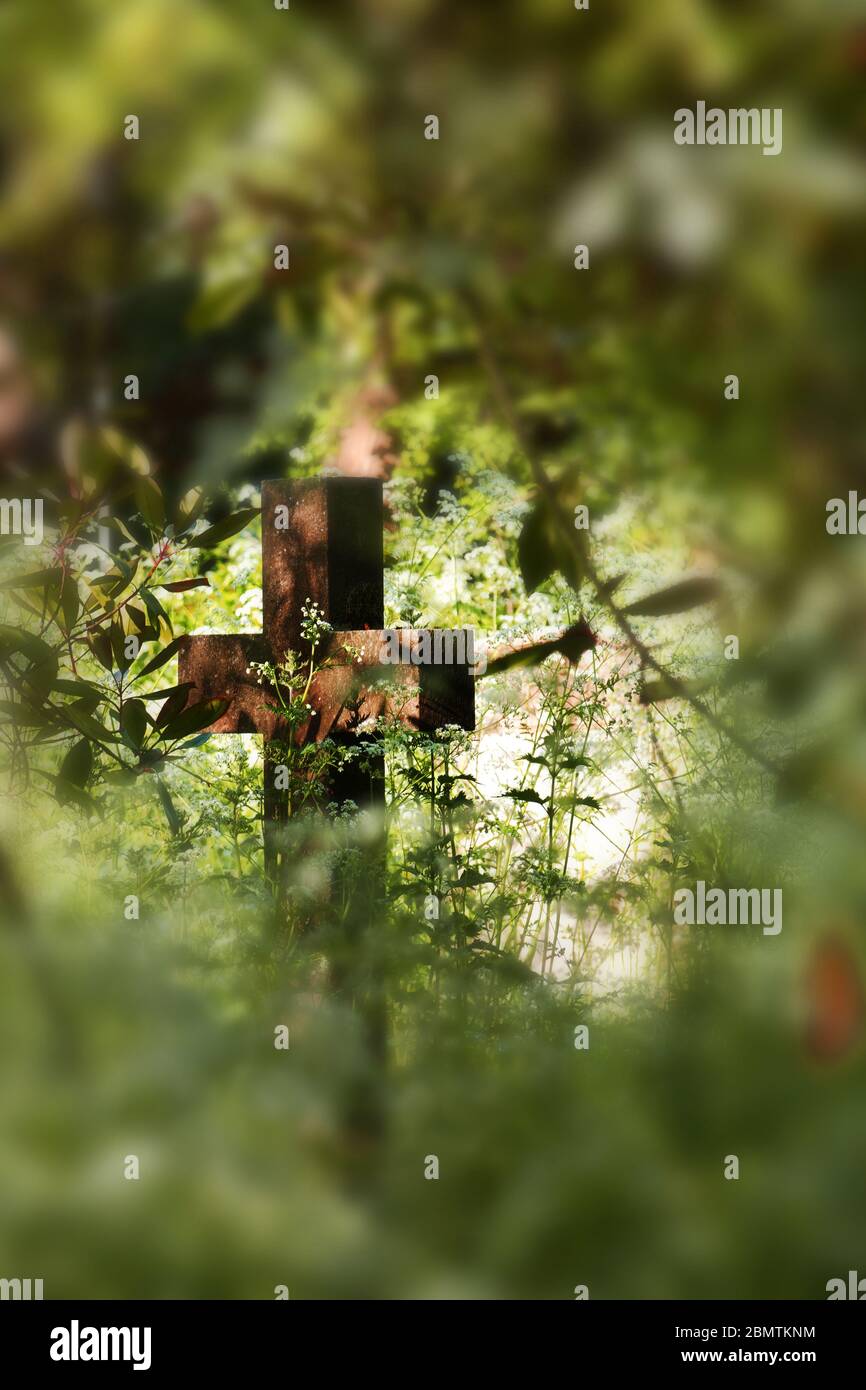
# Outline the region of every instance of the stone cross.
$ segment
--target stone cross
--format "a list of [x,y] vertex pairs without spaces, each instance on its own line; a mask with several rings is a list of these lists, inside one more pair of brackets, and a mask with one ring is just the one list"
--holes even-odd
[[[190,683],[187,705],[210,699],[228,700],[228,708],[209,728],[213,733],[260,733],[265,741],[264,830],[266,869],[275,882],[281,877],[280,827],[286,818],[289,794],[276,788],[277,749],[292,737],[276,708],[275,693],[259,683],[252,662],[280,662],[291,649],[308,656],[309,646],[301,637],[302,606],[314,600],[334,630],[317,655],[327,659],[329,666],[315,677],[307,698],[313,709],[308,723],[295,731],[294,740],[304,743],[330,738],[343,743],[355,741],[355,731],[369,719],[385,715],[417,731],[431,731],[446,724],[474,729],[473,673],[466,659],[467,642],[450,642],[444,649],[464,660],[435,665],[427,658],[413,664],[419,652],[443,651],[442,634],[401,630],[400,650],[410,652],[412,664],[382,664],[388,636],[384,631],[383,566],[383,493],[380,479],[326,477],[302,482],[269,481],[262,486],[263,632],[232,635],[196,635],[183,639],[179,657],[179,683]],[[360,806],[384,803],[383,759],[379,755],[372,770],[360,770],[356,761],[339,771],[328,791],[331,802],[351,800]]]

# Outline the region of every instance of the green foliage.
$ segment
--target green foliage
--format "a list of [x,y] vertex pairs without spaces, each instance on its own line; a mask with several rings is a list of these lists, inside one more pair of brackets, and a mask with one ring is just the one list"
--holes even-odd
[[[47,503],[44,545],[0,547],[0,762],[7,799],[0,876],[0,1113],[4,1261],[44,1275],[48,1297],[266,1297],[283,1282],[295,1297],[566,1298],[580,1281],[597,1297],[822,1297],[826,1279],[863,1259],[862,1134],[866,753],[863,723],[862,548],[824,533],[824,502],[858,484],[864,271],[857,28],[844,6],[627,4],[575,12],[566,0],[464,4],[211,5],[179,0],[69,1],[60,26],[23,3],[4,7],[0,53],[5,191],[0,226],[11,347],[0,333],[3,467]],[[278,895],[264,868],[264,752],[255,737],[209,737],[221,701],[191,707],[172,665],[186,633],[261,630],[257,488],[266,477],[306,478],[353,452],[386,479],[386,623],[479,628],[492,657],[477,685],[478,731],[419,734],[386,717],[354,736],[305,743],[310,683],[327,668],[322,617],[308,611],[302,649],[259,669],[289,735],[271,750],[290,772]],[[670,120],[683,90],[785,108],[785,154],[765,161],[756,149],[676,150]],[[785,930],[775,940],[673,927],[672,893],[697,880],[785,886]],[[383,816],[320,805],[337,773],[383,776]],[[423,115],[431,90],[442,107],[441,140],[424,144]],[[147,1181],[126,1186],[117,1177],[125,1152],[141,1150]],[[723,1184],[720,1159],[739,1148],[744,1180]],[[121,140],[125,112],[141,114],[142,140]],[[576,238],[591,242],[591,269],[573,270]],[[423,1182],[423,1157],[438,1152],[443,1181]],[[275,244],[291,246],[291,272],[274,270]],[[278,1024],[292,1028],[288,1055],[271,1044]],[[126,370],[140,375],[141,399],[124,398]],[[737,403],[721,392],[728,371],[743,382]],[[581,1023],[591,1028],[586,1056],[571,1041]]]
[[[185,500],[170,526],[161,489],[151,475],[139,473],[132,486],[138,513],[112,517],[104,512],[108,496],[120,505],[129,485],[121,464],[112,469],[106,463],[97,489],[85,500],[74,494],[59,513],[55,553],[62,561],[57,566],[4,579],[3,587],[25,612],[24,626],[7,623],[2,628],[2,710],[16,741],[13,790],[26,784],[34,757],[42,767],[46,749],[67,747],[54,781],[57,800],[89,811],[97,807],[100,788],[171,763],[191,745],[181,743],[217,719],[227,704],[213,699],[185,709],[189,687],[148,688],[147,679],[174,657],[180,647],[169,613],[154,590],[175,595],[210,586],[207,576],[174,577],[194,562],[195,552],[241,531],[258,513],[249,507],[211,527],[200,526],[198,498]],[[112,521],[123,540],[113,554],[98,542],[99,528]],[[136,451],[117,435],[110,436],[119,458],[133,457]],[[79,458],[87,452],[87,439],[79,438]],[[154,654],[142,660],[153,643],[160,644]]]

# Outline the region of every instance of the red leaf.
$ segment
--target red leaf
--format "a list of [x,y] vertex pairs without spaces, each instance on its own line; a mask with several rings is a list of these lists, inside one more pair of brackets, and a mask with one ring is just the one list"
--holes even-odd
[[816,1060],[827,1062],[836,1060],[848,1053],[863,1034],[864,1020],[864,991],[858,961],[845,941],[833,934],[817,945],[809,963],[806,982],[809,1007],[809,1018],[806,1038],[809,1049]]
[[204,576],[195,578],[164,583],[158,586],[167,591],[176,593],[186,591],[198,587],[210,587],[210,581]]

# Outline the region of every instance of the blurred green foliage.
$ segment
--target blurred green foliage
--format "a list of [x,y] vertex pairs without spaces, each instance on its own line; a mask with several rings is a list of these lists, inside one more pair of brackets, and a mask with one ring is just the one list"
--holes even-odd
[[[0,552],[0,735],[8,793],[3,812],[0,1049],[0,1275],[44,1278],[47,1297],[268,1297],[283,1283],[294,1298],[570,1298],[579,1283],[594,1297],[814,1297],[863,1258],[862,1134],[866,761],[862,539],[826,535],[825,502],[862,487],[864,34],[851,5],[624,0],[578,13],[564,0],[482,6],[398,0],[274,8],[254,0],[72,0],[58,12],[12,2],[1,9],[0,452],[4,494],[46,498],[46,547]],[[293,826],[291,902],[319,918],[313,937],[287,937],[261,871],[260,753],[251,739],[199,743],[171,702],[175,668],[145,669],[177,634],[259,628],[261,572],[254,516],[262,478],[307,476],[334,464],[387,476],[386,622],[476,626],[507,652],[585,621],[598,641],[581,659],[506,666],[478,683],[479,734],[421,740],[387,729],[387,902],[369,898],[363,874],[380,862],[382,826],[337,815]],[[672,928],[673,888],[696,881],[784,888],[784,930]],[[784,108],[784,153],[674,147],[673,110],[696,102]],[[384,1062],[339,972],[390,1018]],[[357,892],[329,899],[335,865]],[[141,1180],[123,1181],[127,1153],[140,1155]],[[274,270],[276,244],[290,246],[291,270]],[[121,657],[130,633],[146,644],[138,659]],[[740,1156],[740,1181],[721,1176],[729,1153]],[[590,270],[572,268],[578,243],[590,246]],[[423,140],[427,114],[439,115],[440,140]],[[426,1155],[439,1156],[440,1181],[424,1181]],[[140,117],[140,140],[122,139],[128,114]],[[127,894],[141,898],[140,920],[123,918]],[[727,374],[740,376],[740,400],[724,399]]]

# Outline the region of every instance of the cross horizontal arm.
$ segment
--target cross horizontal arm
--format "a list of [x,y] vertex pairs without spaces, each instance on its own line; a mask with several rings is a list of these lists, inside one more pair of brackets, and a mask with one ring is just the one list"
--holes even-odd
[[[383,664],[384,632],[364,630],[334,633],[317,654],[317,664],[325,664],[312,681],[307,698],[313,709],[309,723],[296,731],[299,742],[352,733],[368,720],[383,717],[411,729],[429,731],[450,723],[470,730],[474,728],[473,676],[465,661],[447,665]],[[188,706],[210,699],[229,699],[229,708],[209,729],[216,733],[258,732],[268,739],[287,736],[287,725],[280,716],[274,689],[260,682],[251,664],[271,660],[265,637],[256,634],[196,635],[183,639],[179,659],[179,681],[191,683]],[[405,635],[411,645],[424,635],[418,631]]]
[[212,635],[186,636],[180,645],[178,670],[179,683],[191,683],[192,687],[187,698],[187,707],[212,699],[228,699],[230,703],[224,714],[209,727],[212,733],[259,733],[270,739],[277,733],[277,715],[267,707],[273,703],[273,697],[268,700],[254,673],[250,672],[251,663],[270,660],[270,652],[262,634]]
[[[465,661],[448,665],[391,663],[382,662],[386,634],[381,631],[362,631],[335,633],[325,648],[329,667],[317,675],[311,688],[310,701],[318,713],[317,738],[351,731],[368,718],[382,716],[415,731],[430,731],[447,724],[455,724],[467,730],[475,729],[473,673]],[[422,637],[422,632],[407,633],[410,645]]]

